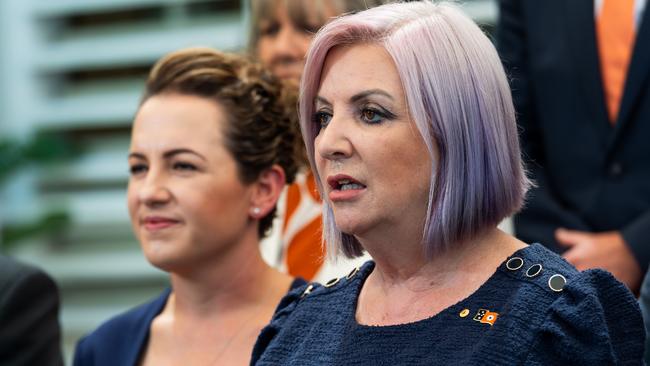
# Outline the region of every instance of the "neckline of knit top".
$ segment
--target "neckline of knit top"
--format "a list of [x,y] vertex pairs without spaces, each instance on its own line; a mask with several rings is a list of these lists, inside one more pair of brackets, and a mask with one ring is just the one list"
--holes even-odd
[[[500,281],[498,274],[503,273],[511,276],[525,278],[525,270],[537,263],[533,258],[547,251],[541,244],[531,244],[514,252],[503,261],[499,265],[489,278],[474,291],[464,298],[433,315],[428,317],[410,322],[385,325],[379,325],[363,324],[359,323],[356,317],[356,313],[360,292],[367,279],[374,269],[376,265],[374,261],[368,261],[361,266],[355,276],[350,278],[348,286],[352,286],[355,290],[351,291],[355,294],[355,301],[351,302],[347,308],[348,313],[354,320],[354,326],[360,330],[381,332],[385,330],[390,331],[396,329],[405,330],[409,328],[414,328],[429,327],[439,322],[444,322],[457,319],[460,312],[476,299],[480,299],[484,296],[484,292],[491,291],[491,289],[496,282]],[[518,271],[509,270],[506,265],[511,258],[521,258],[524,262],[521,269]],[[341,278],[339,284],[343,287],[344,278]],[[518,276],[518,272],[523,272]]]

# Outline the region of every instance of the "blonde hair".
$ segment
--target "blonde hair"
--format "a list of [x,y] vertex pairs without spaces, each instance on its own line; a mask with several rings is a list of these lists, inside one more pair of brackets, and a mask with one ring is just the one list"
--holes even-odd
[[[251,56],[256,57],[257,51],[257,44],[261,35],[260,32],[260,24],[265,21],[272,20],[275,16],[275,8],[278,2],[282,2],[286,7],[290,21],[299,28],[314,33],[328,21],[327,13],[332,13],[336,15],[358,12],[387,2],[386,0],[251,0],[251,20],[250,24],[248,48]],[[310,15],[315,17],[316,24],[308,24],[306,21]]]

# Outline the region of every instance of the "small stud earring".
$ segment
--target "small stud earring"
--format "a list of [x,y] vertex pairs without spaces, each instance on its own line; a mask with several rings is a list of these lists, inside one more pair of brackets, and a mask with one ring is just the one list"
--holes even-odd
[[260,214],[261,210],[259,207],[254,207],[253,210],[253,214],[254,216],[258,216]]

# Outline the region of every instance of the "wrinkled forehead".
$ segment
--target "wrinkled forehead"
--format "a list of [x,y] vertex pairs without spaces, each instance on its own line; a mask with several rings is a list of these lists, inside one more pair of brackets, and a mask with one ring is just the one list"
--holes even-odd
[[374,42],[359,42],[345,45],[337,45],[328,50],[324,60],[315,97],[324,94],[330,95],[332,94],[343,95],[347,92],[352,94],[364,91],[373,91],[381,93],[369,93],[378,96],[389,94],[391,100],[402,101],[406,105],[403,85],[396,65],[392,57],[382,44]]

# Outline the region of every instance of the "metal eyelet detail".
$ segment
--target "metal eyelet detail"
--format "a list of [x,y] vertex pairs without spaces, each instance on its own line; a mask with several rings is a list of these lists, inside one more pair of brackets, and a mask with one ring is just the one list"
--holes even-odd
[[359,267],[355,267],[346,277],[347,280],[348,278],[348,280],[355,276],[359,271]]
[[550,277],[548,281],[548,285],[550,289],[556,292],[561,292],[566,284],[567,280],[566,279],[563,275],[559,274],[554,274],[554,275]]
[[525,274],[527,277],[531,278],[536,276],[540,274],[541,273],[543,268],[541,264],[535,264],[528,268],[528,269]]
[[309,284],[302,294],[301,294],[300,298],[303,298],[311,293],[314,287],[314,285],[313,284]]
[[333,286],[337,284],[340,280],[340,278],[334,278],[330,280],[323,286],[327,288],[328,288]]
[[512,271],[518,270],[519,269],[523,266],[524,262],[523,258],[517,257],[511,257],[506,263],[506,268]]

